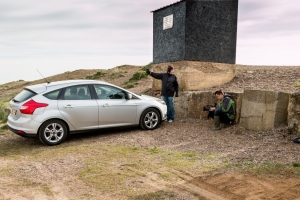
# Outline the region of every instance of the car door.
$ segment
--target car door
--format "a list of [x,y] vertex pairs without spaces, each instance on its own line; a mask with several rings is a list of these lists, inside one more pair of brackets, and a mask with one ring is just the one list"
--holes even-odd
[[59,110],[64,118],[73,126],[75,130],[79,130],[98,129],[98,105],[96,99],[92,98],[88,85],[76,85],[78,86],[73,86],[65,88],[61,97],[58,101],[58,106]]
[[98,109],[99,113],[99,127],[113,127],[131,125],[138,123],[136,118],[137,116],[137,105],[134,99],[126,100],[127,93],[123,90],[109,85],[102,85],[94,85],[98,98],[97,102],[99,107]]

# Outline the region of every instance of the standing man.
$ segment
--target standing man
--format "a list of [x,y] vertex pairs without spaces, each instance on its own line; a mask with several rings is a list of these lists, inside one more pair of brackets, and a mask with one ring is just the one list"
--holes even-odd
[[169,65],[167,71],[167,73],[156,73],[152,72],[148,69],[147,68],[146,73],[156,79],[160,79],[162,82],[161,94],[163,99],[167,106],[167,119],[169,123],[173,122],[175,118],[174,99],[174,93],[176,98],[177,97],[178,97],[178,86],[177,78],[174,74],[174,67]]
[[224,124],[223,125],[222,129],[223,128],[228,124],[230,124],[235,118],[235,104],[234,102],[228,94],[224,94],[221,89],[215,92],[216,99],[220,101],[219,103],[219,107],[217,108],[213,107],[209,110],[212,111],[214,111],[214,128],[213,126],[212,130],[220,130],[221,128],[220,123]]

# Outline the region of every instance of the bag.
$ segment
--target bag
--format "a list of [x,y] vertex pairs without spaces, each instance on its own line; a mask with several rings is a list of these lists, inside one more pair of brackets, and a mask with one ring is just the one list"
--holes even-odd
[[300,137],[293,139],[292,141],[296,143],[300,143]]

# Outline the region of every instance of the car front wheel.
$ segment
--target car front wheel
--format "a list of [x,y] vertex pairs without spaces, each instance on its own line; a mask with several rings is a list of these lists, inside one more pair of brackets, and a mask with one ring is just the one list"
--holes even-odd
[[50,120],[43,123],[39,131],[39,138],[42,143],[52,146],[53,145],[57,145],[63,142],[67,137],[67,128],[65,124],[62,121],[58,120]]
[[145,110],[141,116],[140,123],[140,127],[143,129],[149,130],[153,130],[153,129],[157,128],[160,123],[160,116],[159,112],[156,109],[150,108],[146,110]]

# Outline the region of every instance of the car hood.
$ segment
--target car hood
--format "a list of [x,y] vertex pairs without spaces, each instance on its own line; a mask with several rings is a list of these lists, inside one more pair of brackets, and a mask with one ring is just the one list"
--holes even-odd
[[161,100],[161,99],[151,96],[145,95],[141,95],[141,97],[145,100]]

